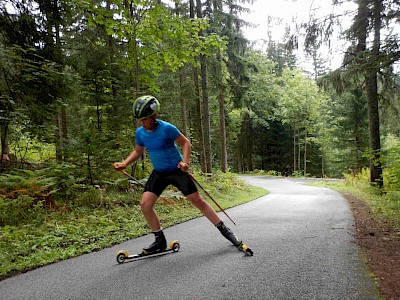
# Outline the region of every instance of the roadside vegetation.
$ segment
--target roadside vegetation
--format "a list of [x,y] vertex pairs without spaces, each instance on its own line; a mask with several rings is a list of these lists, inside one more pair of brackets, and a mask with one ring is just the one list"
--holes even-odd
[[[384,173],[385,183],[385,190],[371,186],[369,182],[369,169],[364,169],[359,174],[352,176],[347,174],[344,180],[340,182],[324,181],[323,185],[340,192],[347,200],[351,207],[355,222],[355,230],[354,235],[366,261],[378,285],[381,299],[399,299],[400,295],[400,274],[398,271],[400,268],[399,253],[400,245],[400,188],[392,183],[398,181],[399,177],[390,176],[389,172]],[[321,181],[317,184],[321,185]]]
[[382,186],[379,184],[371,184],[370,177],[371,179],[370,169],[365,167],[358,172],[352,173],[343,174],[344,181],[340,182],[326,182],[328,186],[343,193],[348,193],[357,198],[365,201],[370,208],[374,218],[379,222],[381,222],[394,231],[400,238],[400,148],[400,143],[397,137],[390,135],[384,140],[383,147],[382,158],[381,158],[384,169],[382,176]]
[[[63,191],[52,188],[60,185],[60,178],[49,176],[57,170],[44,169],[33,171],[18,171],[0,176],[0,279],[44,265],[94,251],[117,244],[129,239],[141,236],[150,232],[140,211],[139,201],[142,188],[125,179],[121,174],[117,174],[102,188],[82,185],[78,184],[72,174],[66,175],[65,182],[69,187]],[[200,183],[224,209],[250,201],[268,193],[265,190],[248,186],[232,173],[218,173],[207,176],[194,174]],[[178,191],[168,190],[162,195],[173,201],[175,208],[161,201],[155,206],[164,228],[201,216],[200,212],[195,208]]]
[[355,175],[345,175],[343,181],[324,181],[323,183],[319,182],[318,185],[323,185],[336,190],[344,194],[346,193],[364,201],[371,210],[373,218],[377,221],[384,224],[397,233],[400,238],[400,189],[392,185],[394,184],[385,183],[385,187],[393,187],[383,190],[370,185],[369,178],[370,174],[368,169],[363,169],[361,172]]

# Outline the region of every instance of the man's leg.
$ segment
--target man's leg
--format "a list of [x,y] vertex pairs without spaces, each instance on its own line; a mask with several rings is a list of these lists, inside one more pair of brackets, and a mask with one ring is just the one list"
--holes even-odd
[[215,211],[210,204],[203,199],[199,192],[195,192],[187,196],[187,197],[196,208],[197,208],[215,225],[220,224],[221,220]]
[[213,209],[211,205],[202,198],[199,192],[195,192],[187,196],[187,197],[192,203],[194,205],[213,223],[225,238],[229,240],[232,244],[236,246],[240,246],[242,242],[221,220],[214,209]]
[[154,209],[154,207],[155,203],[158,198],[159,197],[155,194],[151,192],[144,192],[141,199],[140,204],[142,213],[148,224],[152,230],[153,231],[157,231],[161,229],[159,219]]
[[154,209],[155,203],[158,197],[157,195],[151,192],[144,192],[141,199],[140,203],[142,212],[148,224],[152,230],[155,236],[155,241],[150,246],[143,248],[143,252],[149,254],[165,250],[167,247],[167,243],[163,232],[161,228],[159,219]]

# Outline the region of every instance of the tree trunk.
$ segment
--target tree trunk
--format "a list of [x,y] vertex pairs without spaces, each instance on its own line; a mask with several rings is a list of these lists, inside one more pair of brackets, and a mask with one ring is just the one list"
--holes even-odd
[[194,79],[193,77],[195,87],[196,109],[196,114],[197,116],[196,123],[198,143],[198,147],[200,155],[200,163],[202,172],[206,173],[207,171],[207,159],[205,151],[204,133],[203,128],[204,128],[203,123],[201,99],[200,97],[199,78],[198,71],[197,67],[194,67],[193,74]]
[[0,161],[8,161],[10,160],[9,153],[8,133],[8,124],[5,124],[0,126],[1,132],[1,154]]
[[382,167],[380,145],[380,136],[379,113],[378,99],[377,86],[377,80],[376,75],[371,74],[366,77],[368,104],[369,132],[369,146],[371,151],[370,168],[370,180],[372,184],[376,184],[380,187],[383,187],[382,172]]
[[225,116],[225,97],[223,91],[220,91],[220,93],[218,97],[219,103],[220,124],[220,128],[221,156],[221,171],[225,173],[225,171],[226,173],[228,168],[227,159],[226,135]]
[[298,145],[297,150],[298,151],[297,156],[297,170],[299,173],[300,175],[301,165],[301,152],[300,135],[300,131],[298,128],[297,137],[297,141]]
[[[227,156],[227,148],[226,144],[227,142],[226,135],[225,112],[225,97],[224,76],[222,71],[224,62],[223,61],[219,50],[216,55],[217,59],[216,64],[216,73],[218,89],[219,116],[220,122],[220,143],[221,159],[220,157],[221,165],[221,171],[225,173],[228,169]],[[223,12],[222,1],[213,1],[213,5],[214,15],[216,15]]]
[[[200,64],[201,78],[202,96],[203,112],[204,138],[204,148],[206,160],[206,172],[211,173],[212,171],[212,162],[211,139],[211,129],[210,116],[209,101],[208,92],[207,63],[205,55],[200,55]],[[201,5],[201,0],[196,0],[196,9],[198,18],[202,18]],[[198,36],[204,36],[204,32],[200,31]]]
[[58,112],[55,118],[55,133],[54,131],[56,154],[56,160],[60,162],[61,161],[63,160],[63,139],[61,127],[62,125],[61,114],[60,109],[59,107]]
[[241,140],[242,143],[244,143],[243,155],[244,157],[244,165],[245,171],[253,171],[253,158],[254,140],[253,133],[254,135],[252,120],[247,116],[244,121],[243,136]]
[[[46,13],[47,17],[47,35],[46,40],[48,44],[46,45],[50,52],[50,56],[55,63],[57,63],[59,72],[63,72],[63,59],[61,45],[60,29],[61,25],[60,8],[57,0],[54,0],[50,3],[51,7],[47,7]],[[56,157],[57,161],[62,161],[65,157],[65,146],[67,142],[67,119],[65,106],[61,105],[58,109],[55,122],[56,128],[54,135],[56,147]],[[65,84],[62,80],[54,89],[54,97],[64,99],[65,97]]]
[[297,130],[293,129],[293,172],[296,172],[296,131]]
[[237,162],[237,169],[238,173],[244,173],[243,162],[243,158],[240,151],[239,153],[238,151]]
[[[183,90],[184,88],[184,68],[180,67],[178,71],[179,75],[179,95],[181,107],[182,127],[182,133],[189,139],[190,139],[188,127],[187,116],[186,102]],[[179,7],[178,3],[176,2],[175,4],[176,16],[180,18],[182,14],[182,12]]]
[[[196,107],[196,129],[198,145],[198,150],[200,154],[200,159],[201,171],[205,173],[207,172],[207,167],[204,143],[203,120],[201,110],[201,101],[200,96],[199,79],[198,68],[194,65],[193,71],[194,91],[195,95]],[[190,18],[193,19],[195,18],[194,7],[194,0],[190,0]]]
[[97,71],[95,71],[95,76],[94,80],[95,88],[96,106],[96,112],[97,124],[97,128],[98,132],[101,132],[101,119],[100,100],[100,96],[101,92],[99,90],[99,84],[97,76]]
[[376,184],[380,187],[383,187],[381,151],[380,138],[380,131],[378,93],[378,83],[377,77],[379,70],[380,35],[381,25],[382,0],[374,0],[373,12],[374,38],[370,62],[371,61],[372,65],[366,76],[366,84],[368,103],[369,129],[369,146],[372,151],[373,156],[370,162],[370,166],[371,178],[370,176],[371,183]]
[[184,135],[188,138],[190,138],[189,135],[187,120],[187,116],[186,101],[183,92],[183,70],[184,69],[180,68],[179,73],[179,95],[181,107],[182,127],[182,131]]
[[[377,74],[379,70],[379,60],[378,58],[380,50],[380,36],[381,22],[382,0],[373,0],[373,19],[374,37],[372,51],[370,51],[368,61],[363,58],[358,60],[358,62],[365,71],[366,92],[368,103],[369,137],[369,145],[371,153],[370,166],[370,180],[371,184],[377,184],[379,187],[383,187],[380,141],[379,107],[378,102]],[[369,0],[359,0],[358,5],[358,12],[355,23],[354,29],[357,35],[358,43],[356,51],[359,52],[367,52],[366,42],[368,34],[368,18],[369,14],[368,5]]]
[[303,161],[304,165],[304,176],[307,176],[307,141],[308,143],[307,136],[307,130],[305,130],[304,139],[304,152],[303,157],[304,163]]

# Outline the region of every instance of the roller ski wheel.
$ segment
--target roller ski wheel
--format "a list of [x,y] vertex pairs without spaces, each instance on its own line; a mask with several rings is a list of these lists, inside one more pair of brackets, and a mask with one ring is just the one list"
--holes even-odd
[[253,251],[246,245],[247,244],[241,243],[238,247],[239,250],[243,252],[247,255],[249,256],[253,256],[254,255]]
[[118,251],[117,254],[116,259],[119,264],[121,264],[125,262],[132,261],[153,257],[164,255],[170,253],[174,253],[179,251],[180,249],[180,245],[179,241],[175,240],[173,241],[172,241],[167,249],[149,253],[147,253],[143,251],[142,252],[138,254],[130,255],[127,251],[123,250]]

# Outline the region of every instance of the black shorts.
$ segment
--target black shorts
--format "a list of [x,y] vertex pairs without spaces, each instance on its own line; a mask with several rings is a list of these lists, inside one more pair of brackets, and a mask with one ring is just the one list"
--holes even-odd
[[173,171],[167,172],[160,172],[153,170],[148,180],[145,185],[144,192],[148,191],[160,196],[163,191],[165,190],[168,185],[172,185],[176,187],[186,196],[198,191],[198,190],[195,184],[188,174],[179,169]]

